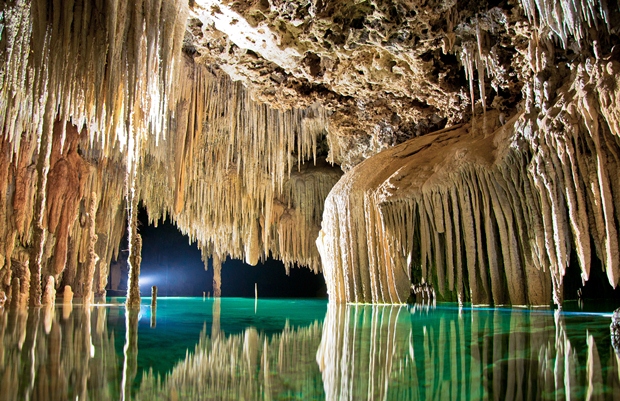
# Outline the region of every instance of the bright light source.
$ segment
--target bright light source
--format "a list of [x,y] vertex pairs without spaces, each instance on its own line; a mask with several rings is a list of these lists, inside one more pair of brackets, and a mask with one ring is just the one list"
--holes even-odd
[[155,285],[158,280],[159,277],[156,275],[140,275],[139,282],[140,287],[150,287],[153,285]]

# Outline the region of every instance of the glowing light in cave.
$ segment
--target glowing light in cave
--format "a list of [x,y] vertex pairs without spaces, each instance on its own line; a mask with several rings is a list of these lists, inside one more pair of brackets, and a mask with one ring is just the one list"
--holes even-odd
[[150,287],[154,285],[158,285],[162,279],[163,278],[156,274],[148,274],[146,275],[141,275],[139,279],[139,283],[141,291],[146,290],[150,290]]

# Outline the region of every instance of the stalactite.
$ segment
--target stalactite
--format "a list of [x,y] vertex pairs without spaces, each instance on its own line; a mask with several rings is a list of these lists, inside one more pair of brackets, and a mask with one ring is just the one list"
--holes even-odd
[[602,28],[599,24],[603,23],[608,31],[610,28],[609,13],[606,0],[578,0],[574,1],[564,0],[559,1],[545,0],[521,0],[521,4],[529,20],[540,27],[548,27],[560,40],[563,47],[567,47],[571,39],[575,40],[579,45],[584,46],[585,40],[590,38],[589,32],[590,28],[594,26],[601,30]]
[[33,245],[30,253],[29,264],[31,282],[30,283],[30,292],[29,305],[38,307],[41,303],[41,294],[42,288],[41,277],[43,261],[43,257],[46,235],[46,230],[43,225],[43,221],[46,204],[46,191],[49,168],[53,127],[51,121],[51,115],[52,111],[51,104],[45,108],[46,119],[43,125],[43,133],[40,142],[36,168],[37,178],[36,193],[34,209]]
[[[270,255],[283,261],[288,269],[295,264],[304,265],[318,272],[320,268],[319,256],[313,241],[319,230],[323,201],[341,174],[323,161],[314,160],[318,138],[326,127],[326,112],[318,104],[303,110],[282,111],[271,109],[252,100],[249,92],[238,83],[185,59],[181,66],[185,79],[180,81],[178,106],[168,134],[157,147],[153,142],[146,142],[138,176],[139,197],[148,209],[150,222],[168,214],[183,233],[199,244],[205,258],[217,254],[245,260],[254,264]],[[220,96],[230,100],[226,102],[219,101]]]
[[47,272],[57,278],[64,269],[67,262],[67,257],[70,234],[79,211],[79,203],[84,194],[86,185],[93,171],[91,167],[78,153],[80,134],[73,124],[56,121],[54,125],[52,148],[50,158],[50,169],[47,187],[47,199],[48,204],[46,209],[47,227],[50,233],[54,234],[56,238],[53,257],[48,265]]

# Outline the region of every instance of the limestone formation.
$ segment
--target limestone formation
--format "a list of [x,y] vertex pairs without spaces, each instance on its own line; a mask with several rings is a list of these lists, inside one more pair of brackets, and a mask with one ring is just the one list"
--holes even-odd
[[146,207],[151,223],[168,216],[202,251],[203,260],[237,258],[255,264],[271,256],[283,261],[287,269],[299,265],[324,273],[332,301],[405,303],[412,284],[432,286],[438,299],[481,304],[562,304],[567,271],[580,270],[582,286],[602,268],[611,289],[620,283],[619,240],[620,184],[615,173],[620,162],[619,61],[620,8],[605,0],[411,1],[151,0],[123,2],[16,0],[0,4],[0,285],[10,303],[40,305],[46,279],[52,276],[57,290],[69,284],[81,299],[104,296],[111,260],[117,259],[123,233],[130,231],[130,301],[138,304],[139,233],[136,226],[138,204]]
[[614,311],[612,318],[612,322],[610,326],[612,345],[616,352],[616,353],[620,355],[620,307]]
[[213,276],[213,298],[217,298],[221,297],[221,273],[222,263],[218,255],[213,255],[213,271],[214,269]]

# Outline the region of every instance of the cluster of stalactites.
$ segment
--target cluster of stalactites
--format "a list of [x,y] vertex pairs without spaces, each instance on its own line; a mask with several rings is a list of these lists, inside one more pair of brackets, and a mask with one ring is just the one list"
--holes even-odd
[[[171,104],[175,104],[175,78],[185,24],[187,5],[181,1],[105,2],[99,6],[90,1],[17,1],[0,5],[0,104],[0,123],[2,150],[0,161],[0,214],[0,245],[2,257],[0,268],[4,288],[8,288],[13,271],[20,282],[15,286],[27,301],[30,287],[30,303],[40,303],[41,284],[54,276],[56,285],[73,285],[78,296],[85,281],[90,282],[96,295],[103,295],[107,279],[107,265],[118,247],[124,223],[123,199],[126,175],[138,160],[141,143],[145,140],[157,141],[167,127]],[[85,222],[96,218],[94,235]],[[94,201],[97,216],[90,216],[89,207]]]
[[[619,115],[615,106],[620,99],[618,80],[620,62],[586,62],[575,69],[570,81],[559,90],[546,115],[535,121],[524,115],[499,128],[481,126],[474,121],[470,127],[448,130],[413,140],[369,159],[344,176],[331,192],[326,202],[322,230],[318,243],[324,263],[324,273],[331,298],[337,301],[358,302],[404,302],[409,294],[408,282],[428,282],[435,288],[440,299],[481,304],[561,304],[564,296],[563,284],[572,251],[576,254],[584,284],[589,279],[593,254],[600,259],[611,287],[616,288],[620,279],[618,236],[620,213],[620,181],[614,173],[620,164]],[[498,116],[487,114],[487,120]]]
[[[543,274],[547,264],[536,259],[531,234],[538,234],[541,226],[537,211],[531,212],[536,200],[525,170],[525,159],[518,151],[504,151],[510,144],[506,129],[494,130],[495,124],[486,125],[477,121],[471,125],[448,130],[407,142],[369,159],[344,176],[327,198],[321,233],[317,241],[324,265],[324,274],[330,298],[338,302],[404,303],[410,295],[410,283],[428,283],[434,287],[439,299],[480,304],[544,304],[549,302],[551,290],[550,278]],[[497,113],[489,113],[486,120],[497,120]],[[503,148],[500,152],[493,147],[498,140]],[[503,153],[496,162],[490,154]]]
[[601,261],[610,285],[615,288],[620,283],[620,270],[618,237],[619,229],[617,222],[620,215],[620,182],[616,173],[620,163],[620,116],[616,106],[620,96],[617,77],[620,70],[620,65],[617,61],[586,63],[575,69],[570,83],[561,88],[557,100],[549,109],[546,115],[535,123],[526,119],[519,128],[527,138],[534,155],[527,169],[540,195],[540,208],[545,229],[544,239],[550,264],[560,268],[560,276],[564,276],[569,261],[571,248],[575,251],[582,273],[584,283],[590,278],[590,263],[593,252]]
[[23,134],[40,136],[46,125],[55,120],[71,121],[79,127],[87,126],[91,142],[98,141],[103,155],[109,156],[119,148],[123,151],[127,148],[130,136],[140,137],[153,136],[157,139],[166,127],[170,101],[174,100],[174,80],[184,32],[187,6],[180,0],[151,0],[140,2],[105,2],[101,8],[87,0],[78,0],[69,2],[40,0],[32,1],[18,0],[13,5],[4,5],[2,25],[3,66],[0,72],[0,97],[4,106],[0,112],[0,128],[13,144],[13,154],[18,155]]
[[601,30],[604,24],[606,29],[610,30],[610,21],[607,0],[521,0],[520,2],[529,20],[542,31],[548,29],[559,38],[562,46],[567,48],[571,40],[575,40],[579,46],[585,45],[585,39],[596,39],[591,37],[590,31],[593,27],[597,31]]
[[254,264],[270,255],[284,261],[288,267],[297,262],[319,271],[319,256],[314,243],[320,224],[324,199],[341,174],[316,159],[317,145],[327,126],[325,112],[320,106],[284,111],[272,109],[251,99],[250,94],[241,84],[232,82],[228,77],[215,75],[206,68],[187,60],[183,64],[183,79],[179,80],[179,102],[167,136],[158,146],[152,142],[145,144],[138,180],[139,195],[147,207],[151,221],[157,221],[161,216],[170,215],[182,232],[189,236],[190,241],[197,241],[205,259],[216,253],[223,259],[228,255]]
[[[517,72],[523,76],[525,83],[523,91],[527,110],[535,105],[544,112],[551,93],[555,88],[556,77],[541,79],[540,73],[549,67],[550,71],[556,68],[555,52],[554,47],[558,40],[563,49],[571,47],[576,51],[580,50],[593,53],[597,59],[601,57],[600,41],[604,41],[609,37],[611,13],[605,0],[554,1],[521,0],[521,5],[532,26],[528,31],[529,43],[524,55],[526,70]],[[497,92],[501,86],[502,76],[506,74],[505,67],[501,64],[498,52],[502,45],[490,43],[487,29],[493,30],[488,23],[483,24],[484,18],[495,21],[491,24],[504,29],[513,29],[508,15],[498,8],[489,11],[487,15],[471,18],[473,39],[462,41],[459,45],[458,57],[464,68],[465,76],[468,81],[472,111],[476,115],[476,97],[475,88],[477,79],[478,93],[483,113],[487,108],[486,78],[490,78],[491,87]],[[453,21],[448,20],[449,28],[444,41],[444,51],[451,49],[454,41],[452,30]]]

